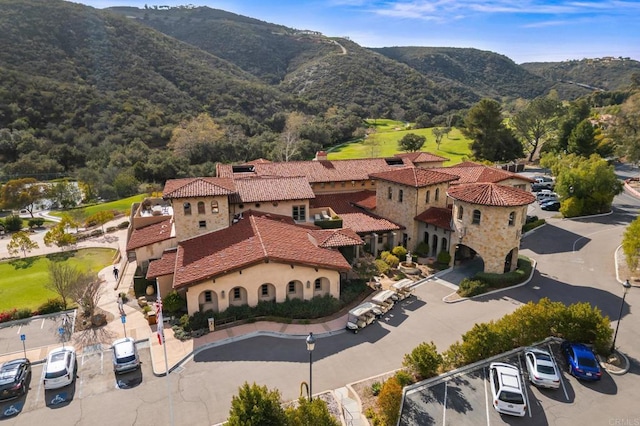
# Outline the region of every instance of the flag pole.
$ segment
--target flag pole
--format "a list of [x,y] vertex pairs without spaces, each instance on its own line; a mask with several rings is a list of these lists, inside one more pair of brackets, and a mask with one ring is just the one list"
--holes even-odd
[[160,286],[156,277],[157,302],[157,306],[160,305],[159,312],[155,317],[159,320],[157,323],[157,329],[159,341],[163,349],[165,365],[167,388],[170,416],[170,425],[174,426],[174,418],[172,401],[168,362],[166,347],[166,342],[164,338],[163,324],[162,309],[162,301],[160,293]]

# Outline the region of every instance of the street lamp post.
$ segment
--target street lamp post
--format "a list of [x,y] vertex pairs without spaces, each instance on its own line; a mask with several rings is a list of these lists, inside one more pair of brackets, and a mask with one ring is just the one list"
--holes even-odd
[[312,354],[315,346],[316,340],[311,331],[306,339],[307,349],[309,353],[309,400],[312,401],[312,361],[313,363]]
[[627,279],[623,285],[624,289],[623,296],[620,307],[618,319],[610,352],[613,353],[615,349],[615,344],[618,332],[618,330],[621,320],[622,311],[625,301],[626,295],[631,286],[628,279]]

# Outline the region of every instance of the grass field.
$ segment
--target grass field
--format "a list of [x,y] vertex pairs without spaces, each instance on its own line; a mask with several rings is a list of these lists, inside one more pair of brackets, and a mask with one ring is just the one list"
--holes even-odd
[[431,128],[408,130],[395,130],[399,128],[404,129],[404,123],[387,120],[376,120],[380,124],[375,126],[379,129],[374,135],[375,145],[369,142],[372,136],[368,137],[366,142],[360,141],[342,145],[329,151],[328,160],[334,160],[379,157],[390,157],[401,152],[398,146],[399,140],[409,132],[427,137],[422,150],[450,159],[443,165],[451,166],[466,160],[470,154],[469,144],[471,141],[463,136],[458,128],[453,128],[448,137],[443,135],[439,151]]
[[[87,207],[83,207],[87,217],[89,217],[100,211],[110,211],[115,210],[126,214],[130,210],[133,203],[143,201],[149,194],[140,194],[134,196],[110,202],[92,205]],[[62,217],[66,211],[53,211],[49,214],[53,216]]]
[[34,310],[49,299],[58,297],[57,294],[43,287],[49,280],[48,266],[51,261],[66,261],[72,266],[80,269],[92,271],[96,273],[105,267],[111,265],[116,250],[110,249],[93,248],[52,254],[45,256],[39,256],[16,259],[0,263],[0,312],[14,309],[28,308]]

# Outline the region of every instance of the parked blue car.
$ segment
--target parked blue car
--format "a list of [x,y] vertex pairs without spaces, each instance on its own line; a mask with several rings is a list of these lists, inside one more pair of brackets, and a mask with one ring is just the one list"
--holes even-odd
[[561,345],[562,351],[565,356],[568,365],[569,373],[579,379],[586,380],[596,381],[601,379],[602,374],[599,363],[593,351],[586,345],[579,343],[572,343],[565,341]]

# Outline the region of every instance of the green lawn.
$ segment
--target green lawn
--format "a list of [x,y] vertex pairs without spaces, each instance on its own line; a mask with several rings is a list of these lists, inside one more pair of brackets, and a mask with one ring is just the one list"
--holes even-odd
[[105,267],[111,265],[116,250],[104,248],[91,248],[53,254],[45,256],[39,256],[16,259],[10,261],[0,262],[0,312],[14,309],[28,308],[34,310],[49,299],[58,297],[57,294],[45,288],[44,284],[49,281],[48,266],[51,261],[66,261],[79,269],[90,270],[96,273]]
[[[397,153],[401,152],[398,147],[399,140],[406,134],[411,133],[421,135],[426,137],[426,142],[421,150],[432,153],[449,159],[444,165],[451,166],[466,160],[470,154],[469,144],[471,141],[463,136],[458,128],[454,128],[449,134],[449,136],[443,136],[440,146],[440,150],[438,150],[432,131],[432,128],[408,130],[393,130],[394,126],[391,130],[382,132],[380,129],[374,137],[378,143],[377,147],[362,141],[353,142],[331,149],[328,153],[328,160],[334,160],[379,157],[390,157]],[[404,128],[404,124],[400,123],[400,127]],[[376,120],[381,123],[384,120]],[[388,128],[392,126],[384,126],[384,128]]]
[[[140,194],[134,196],[110,202],[92,205],[87,207],[79,207],[84,209],[86,213],[86,217],[89,217],[100,211],[110,211],[115,210],[123,213],[127,213],[131,209],[131,205],[136,202],[142,202],[149,194]],[[53,216],[62,217],[66,211],[53,211],[49,214]]]

